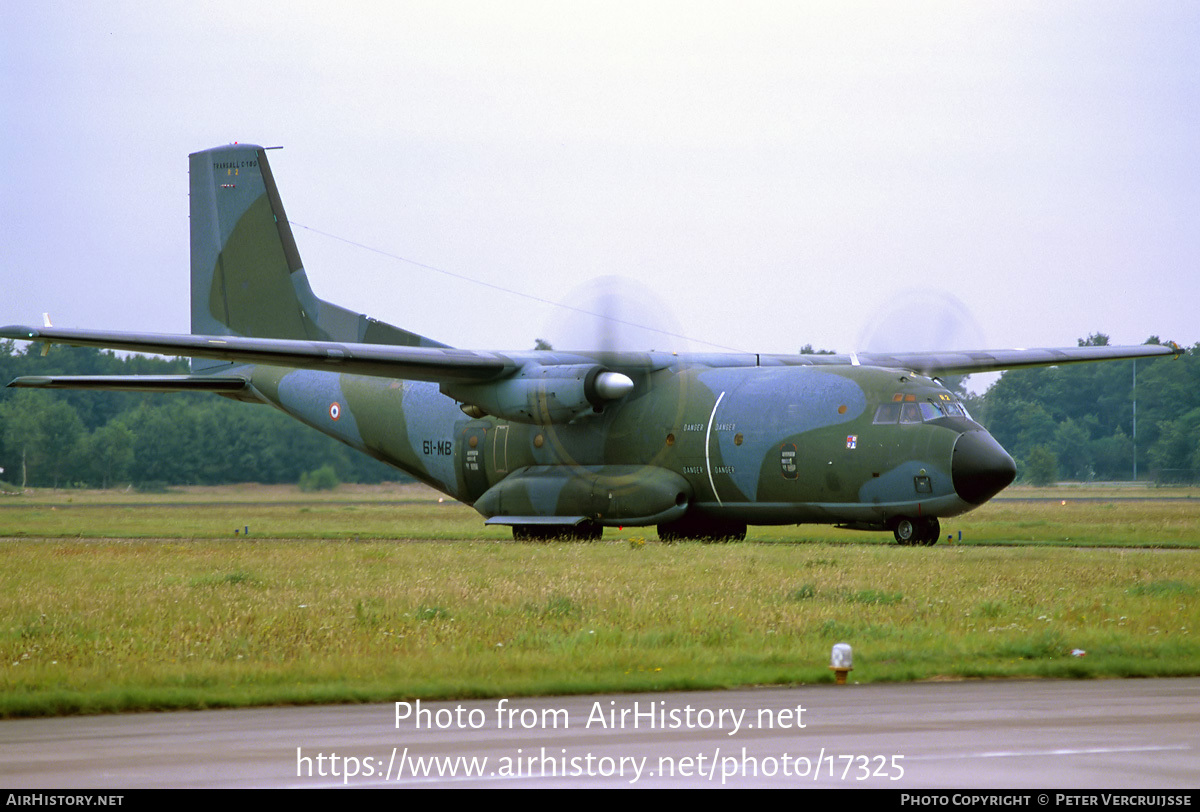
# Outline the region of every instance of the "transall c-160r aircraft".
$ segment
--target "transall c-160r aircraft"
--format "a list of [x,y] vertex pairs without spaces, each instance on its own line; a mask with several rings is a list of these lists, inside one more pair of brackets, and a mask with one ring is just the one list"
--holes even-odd
[[17,378],[9,386],[150,391],[209,391],[245,402],[268,404],[473,506],[491,524],[511,525],[515,538],[599,538],[603,527],[656,525],[662,540],[744,538],[748,525],[823,523],[861,529],[891,530],[900,544],[933,544],[940,535],[939,519],[971,511],[1014,480],[1015,462],[936,376],[1068,363],[1168,355],[1177,350],[1155,346],[847,355],[677,354],[666,352],[462,351],[321,300],[311,290],[263,147],[234,144],[190,155],[191,271],[191,336],[13,326],[0,329],[0,336],[21,340],[190,356],[193,374],[176,376],[57,376]]

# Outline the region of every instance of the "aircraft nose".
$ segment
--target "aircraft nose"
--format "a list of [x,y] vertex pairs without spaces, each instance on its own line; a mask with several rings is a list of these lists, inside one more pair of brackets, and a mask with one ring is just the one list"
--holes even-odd
[[1014,460],[989,433],[981,430],[972,430],[960,435],[954,446],[951,469],[954,489],[962,499],[972,504],[982,504],[1009,485],[1017,475]]

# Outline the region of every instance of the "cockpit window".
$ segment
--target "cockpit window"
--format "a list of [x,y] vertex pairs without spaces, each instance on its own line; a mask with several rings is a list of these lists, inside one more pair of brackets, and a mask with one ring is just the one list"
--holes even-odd
[[919,404],[921,411],[924,420],[933,420],[945,416],[944,410],[937,402],[927,401]]
[[900,417],[900,423],[919,423],[923,422],[922,411],[919,404],[915,402],[904,402],[902,406]]
[[898,421],[901,407],[901,403],[884,403],[877,408],[873,421],[876,424],[892,424]]
[[951,416],[971,418],[961,403],[950,399],[949,395],[941,395],[938,400],[931,399],[918,402],[910,395],[906,396],[896,395],[892,402],[882,404],[877,408],[873,420],[873,424],[915,424]]
[[964,417],[969,419],[970,417],[964,407],[959,402],[948,402],[943,405],[949,415]]

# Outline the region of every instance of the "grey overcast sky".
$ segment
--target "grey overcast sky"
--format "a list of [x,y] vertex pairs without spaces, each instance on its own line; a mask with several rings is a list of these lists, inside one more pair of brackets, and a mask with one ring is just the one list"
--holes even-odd
[[1200,4],[1193,2],[630,2],[99,2],[5,3],[0,8],[0,98],[6,146],[0,154],[0,324],[38,323],[47,310],[55,325],[185,333],[189,329],[187,154],[232,141],[284,146],[269,156],[314,289],[322,297],[463,348],[526,349],[563,319],[548,305],[488,285],[558,302],[593,277],[618,275],[639,280],[655,304],[632,318],[659,320],[698,340],[753,352],[794,352],[806,344],[840,350],[1061,346],[1099,330],[1126,344],[1154,336],[1195,344],[1200,281]]

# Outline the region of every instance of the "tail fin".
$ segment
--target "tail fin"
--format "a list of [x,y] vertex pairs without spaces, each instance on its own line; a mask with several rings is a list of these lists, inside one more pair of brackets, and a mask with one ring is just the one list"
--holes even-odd
[[[319,299],[311,290],[263,147],[239,143],[190,154],[191,269],[191,328],[193,334],[338,341],[410,346],[446,346]],[[195,360],[192,369],[223,365],[220,361]]]

